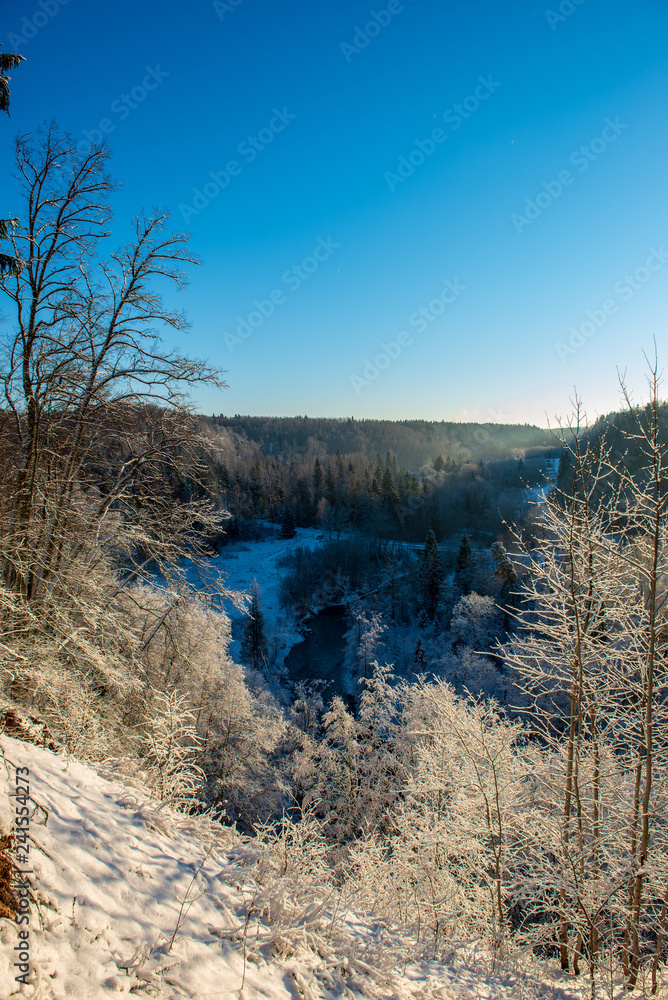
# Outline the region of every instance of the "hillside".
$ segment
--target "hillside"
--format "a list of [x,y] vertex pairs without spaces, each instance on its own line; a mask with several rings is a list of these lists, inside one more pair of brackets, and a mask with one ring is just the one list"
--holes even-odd
[[509,972],[484,973],[484,956],[477,958],[477,972],[463,950],[456,967],[430,962],[406,964],[402,936],[355,914],[327,881],[301,869],[299,843],[273,851],[201,818],[191,818],[157,806],[136,782],[3,735],[0,744],[7,779],[0,793],[0,824],[5,832],[13,809],[7,796],[17,766],[29,769],[32,801],[29,860],[32,901],[29,946],[33,976],[30,987],[16,986],[12,964],[18,929],[8,918],[0,921],[0,996],[49,1000],[102,1000],[112,995],[201,1000],[206,997],[275,1000],[360,997],[382,1000],[453,1000],[457,998],[555,998],[575,1000],[583,995],[556,984]]
[[288,453],[307,454],[321,457],[337,454],[362,456],[372,461],[389,451],[393,452],[400,466],[412,471],[434,462],[439,455],[457,462],[478,461],[521,456],[532,448],[549,449],[555,446],[555,439],[549,430],[530,425],[463,423],[441,421],[409,420],[396,421],[297,417],[287,418],[219,415],[205,419],[214,427],[230,431],[260,448],[264,455]]

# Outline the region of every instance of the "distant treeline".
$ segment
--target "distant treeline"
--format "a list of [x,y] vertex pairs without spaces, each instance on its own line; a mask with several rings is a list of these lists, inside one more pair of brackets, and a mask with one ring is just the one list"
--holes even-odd
[[227,429],[259,446],[264,455],[293,453],[310,454],[320,457],[337,454],[357,454],[372,460],[392,450],[400,466],[412,471],[433,463],[439,455],[447,455],[458,463],[524,455],[530,448],[553,448],[555,441],[550,431],[528,424],[521,425],[442,422],[418,420],[395,421],[346,418],[339,419],[300,417],[282,418],[220,415],[208,418],[212,426]]
[[[205,420],[217,459],[210,470],[218,502],[233,515],[226,536],[252,536],[260,519],[280,523],[287,537],[299,526],[319,526],[331,537],[347,531],[356,531],[382,538],[422,543],[431,528],[440,541],[466,532],[486,540],[502,536],[504,522],[516,522],[521,516],[526,496],[526,486],[542,483],[546,458],[560,455],[549,432],[530,426],[490,425],[290,418],[216,417]],[[390,444],[383,453],[373,449]]]

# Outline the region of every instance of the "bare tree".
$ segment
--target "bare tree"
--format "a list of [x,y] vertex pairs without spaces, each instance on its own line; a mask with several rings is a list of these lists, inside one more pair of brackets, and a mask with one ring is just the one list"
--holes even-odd
[[[629,987],[635,986],[638,977],[640,958],[640,930],[652,841],[653,811],[653,786],[657,764],[657,739],[665,745],[665,720],[661,711],[667,651],[665,609],[668,596],[665,585],[667,564],[665,519],[668,508],[668,445],[661,424],[662,406],[659,393],[661,381],[656,355],[649,367],[649,399],[644,407],[636,407],[623,380],[622,387],[627,405],[626,439],[639,458],[639,469],[630,468],[626,462],[620,465],[623,501],[620,513],[625,517],[628,543],[624,548],[625,563],[638,580],[640,587],[638,698],[637,739],[630,849],[632,862],[625,943],[624,965]],[[657,946],[659,956],[665,920],[664,915]]]
[[562,439],[570,457],[571,482],[550,494],[538,512],[539,545],[529,556],[531,570],[517,615],[519,634],[506,651],[506,664],[513,665],[522,678],[531,712],[553,764],[544,774],[542,794],[561,815],[559,840],[535,868],[541,894],[551,884],[546,903],[557,919],[562,968],[577,971],[583,956],[595,975],[604,929],[608,935],[608,946],[621,958],[629,989],[637,983],[643,937],[661,937],[655,911],[665,873],[661,816],[666,795],[668,718],[665,706],[665,628],[662,617],[661,583],[664,571],[665,462],[667,455],[661,428],[656,365],[650,376],[651,397],[647,408],[634,408],[627,393],[627,423],[587,430],[580,403]]
[[196,384],[225,387],[220,370],[161,345],[162,329],[186,333],[185,316],[165,305],[153,285],[163,280],[180,290],[186,283],[181,266],[195,262],[184,235],[167,231],[167,213],[157,211],[134,219],[132,240],[118,249],[108,250],[110,213],[107,201],[115,186],[107,171],[108,151],[101,145],[80,154],[73,140],[51,125],[16,141],[16,163],[24,209],[10,236],[14,254],[25,266],[0,278],[0,288],[12,311],[4,324],[2,374],[5,404],[0,423],[4,486],[0,500],[0,565],[4,590],[24,616],[34,616],[58,663],[85,660],[89,675],[116,644],[119,667],[134,657],[127,633],[130,587],[158,571],[168,580],[176,573],[186,547],[192,556],[202,552],[207,534],[220,531],[226,515],[207,500],[201,481],[206,469],[203,447],[187,394]]

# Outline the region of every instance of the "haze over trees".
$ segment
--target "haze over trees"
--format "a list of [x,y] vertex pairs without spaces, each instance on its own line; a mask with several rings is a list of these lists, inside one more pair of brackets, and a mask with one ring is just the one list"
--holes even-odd
[[282,522],[289,514],[297,527],[319,526],[331,537],[355,531],[381,538],[423,543],[430,528],[440,541],[466,532],[493,542],[505,521],[515,521],[523,515],[527,486],[542,484],[547,457],[558,457],[560,446],[548,432],[537,428],[502,425],[428,424],[415,422],[311,420],[311,418],[208,418],[201,424],[220,458],[211,468],[212,488],[233,517],[227,537],[257,537],[258,521]]

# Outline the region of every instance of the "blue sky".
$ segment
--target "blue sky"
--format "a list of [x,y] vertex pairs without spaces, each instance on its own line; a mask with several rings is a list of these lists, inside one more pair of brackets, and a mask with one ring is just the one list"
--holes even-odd
[[12,137],[52,118],[82,141],[106,129],[115,174],[124,186],[114,198],[116,236],[142,207],[167,206],[203,261],[176,301],[193,322],[185,347],[227,369],[228,391],[200,394],[196,403],[204,412],[545,422],[567,413],[575,386],[592,415],[618,406],[617,368],[626,369],[631,387],[642,393],[643,351],[654,347],[667,365],[668,205],[666,198],[668,9],[662,0],[582,0],[445,3],[434,0],[291,0],[217,0],[86,3],[82,0],[27,0],[4,12],[0,40],[28,60],[13,74],[11,118],[0,121],[2,215],[20,211],[10,182]]

